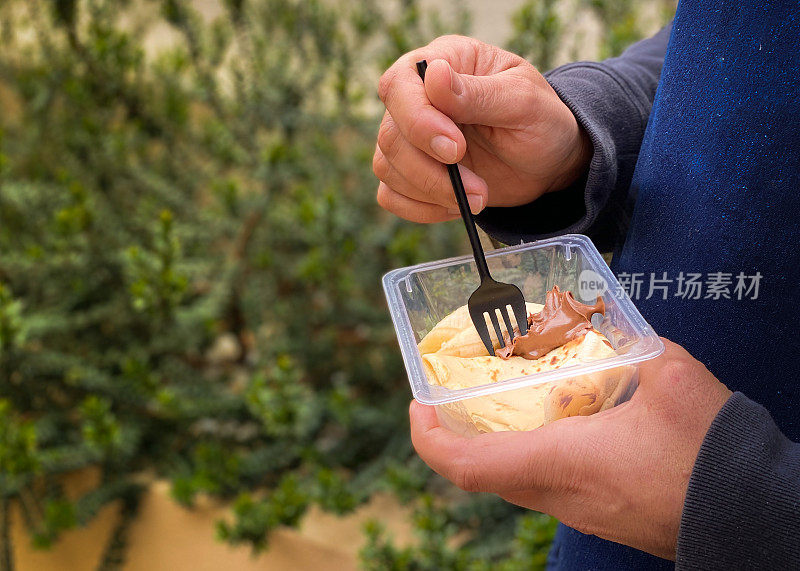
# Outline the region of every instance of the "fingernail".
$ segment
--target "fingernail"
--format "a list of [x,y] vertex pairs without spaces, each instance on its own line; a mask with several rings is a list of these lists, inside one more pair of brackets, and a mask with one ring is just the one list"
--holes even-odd
[[483,210],[484,206],[484,198],[480,195],[468,194],[467,198],[472,214],[478,214]]
[[436,135],[431,141],[431,148],[445,163],[453,163],[456,161],[457,149],[457,143],[448,137],[441,135]]
[[450,87],[452,92],[457,95],[461,95],[463,91],[463,86],[462,81],[458,73],[451,69],[450,72]]

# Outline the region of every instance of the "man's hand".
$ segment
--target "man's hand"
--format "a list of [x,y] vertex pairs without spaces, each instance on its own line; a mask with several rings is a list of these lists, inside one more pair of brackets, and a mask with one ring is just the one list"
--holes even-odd
[[[584,173],[592,156],[592,144],[572,113],[537,70],[521,57],[468,37],[444,36],[399,58],[382,76],[378,92],[387,109],[378,133],[373,169],[380,181],[377,198],[381,206],[401,217],[417,222],[438,222],[458,217],[458,210],[446,169],[441,163],[461,163],[461,173],[472,212],[477,213],[487,206],[515,206],[529,203],[548,191],[564,188]],[[417,74],[415,62],[428,59],[425,84]]]
[[592,416],[566,418],[529,432],[504,432],[484,434],[471,439],[461,437],[440,426],[433,408],[412,402],[410,411],[412,440],[419,455],[437,472],[466,490],[492,492],[515,504],[552,515],[575,529],[674,560],[680,519],[690,476],[702,441],[713,419],[732,393],[679,345],[664,340],[667,352],[641,366],[638,388],[631,401]]

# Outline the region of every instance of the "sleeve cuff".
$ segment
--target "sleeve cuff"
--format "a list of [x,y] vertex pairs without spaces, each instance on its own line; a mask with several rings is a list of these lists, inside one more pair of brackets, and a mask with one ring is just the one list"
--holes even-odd
[[767,410],[739,393],[734,393],[717,415],[703,441],[690,480],[681,520],[676,560],[676,569],[800,569],[800,446],[788,440],[778,429]]

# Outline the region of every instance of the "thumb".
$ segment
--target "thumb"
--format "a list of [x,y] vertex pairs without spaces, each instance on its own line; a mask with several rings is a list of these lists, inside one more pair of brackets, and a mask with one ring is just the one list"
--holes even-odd
[[475,124],[507,128],[518,128],[531,120],[532,102],[536,90],[535,77],[538,73],[532,65],[527,71],[524,63],[497,73],[483,76],[457,73],[445,59],[437,59],[430,62],[426,72],[425,85],[426,93],[431,103],[455,122],[465,124]]
[[440,426],[434,407],[412,402],[410,408],[410,422],[412,443],[419,456],[436,472],[467,491],[505,493],[527,490],[532,496],[537,488],[551,485],[550,480],[561,478],[565,455],[559,452],[559,446],[563,447],[570,434],[561,429],[571,424],[564,419],[529,432],[496,432],[481,434],[472,438],[466,438]]

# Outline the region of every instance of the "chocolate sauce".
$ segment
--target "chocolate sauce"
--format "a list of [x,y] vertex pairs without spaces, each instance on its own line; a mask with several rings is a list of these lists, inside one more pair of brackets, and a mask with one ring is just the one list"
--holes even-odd
[[537,359],[570,341],[579,338],[592,329],[591,316],[595,313],[605,314],[605,304],[600,296],[592,306],[576,301],[570,291],[561,292],[557,285],[547,293],[543,309],[537,313],[531,313],[528,318],[528,333],[523,336],[516,335],[511,343],[506,336],[506,346],[495,351],[496,356],[507,359],[514,354],[532,360]]

